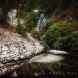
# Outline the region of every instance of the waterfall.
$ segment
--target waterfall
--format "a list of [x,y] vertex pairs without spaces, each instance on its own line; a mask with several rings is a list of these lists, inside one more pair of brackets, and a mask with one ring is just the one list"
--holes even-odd
[[17,24],[17,20],[16,16],[17,14],[17,10],[15,9],[13,9],[9,11],[8,14],[9,19],[8,22],[13,25],[16,26]]
[[42,15],[41,13],[37,23],[37,28],[35,29],[39,32],[42,32],[45,27],[46,27],[47,23],[47,19],[44,15],[42,12]]

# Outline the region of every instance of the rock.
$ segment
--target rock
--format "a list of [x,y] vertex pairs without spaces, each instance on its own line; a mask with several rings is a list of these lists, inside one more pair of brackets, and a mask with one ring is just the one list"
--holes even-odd
[[[36,54],[42,52],[44,48],[40,43],[40,42],[32,37],[31,38],[31,34],[30,33],[26,33],[29,35],[27,37],[29,38],[23,38],[18,34],[13,32],[7,31],[6,32],[2,32],[0,36],[0,76],[10,72],[12,72],[21,66],[21,62],[18,61],[21,61],[21,59],[23,63],[25,59],[26,60],[28,61],[28,60],[24,58],[28,58],[31,57],[32,54]],[[16,75],[16,73],[13,74]],[[19,62],[19,64],[17,63]],[[9,62],[9,66],[8,64]],[[13,63],[15,64],[12,64]]]
[[0,62],[4,61],[5,59],[5,62],[12,61],[10,60],[15,60],[16,61],[20,59],[18,58],[22,59],[28,57],[29,57],[33,54],[36,54],[42,51],[44,47],[38,42],[40,41],[38,41],[32,37],[31,38],[31,34],[28,33],[28,39],[24,38],[23,38],[18,34],[16,33],[4,32],[3,35],[0,36],[1,37],[0,44]]

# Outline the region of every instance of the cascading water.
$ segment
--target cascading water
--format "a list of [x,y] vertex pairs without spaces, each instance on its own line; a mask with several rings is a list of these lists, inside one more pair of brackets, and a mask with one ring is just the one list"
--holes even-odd
[[9,11],[8,14],[9,20],[8,21],[11,25],[16,26],[17,24],[17,20],[16,16],[17,14],[17,10],[15,9],[13,9]]
[[37,28],[35,29],[39,32],[42,32],[45,27],[46,27],[47,23],[47,19],[44,15],[44,13],[42,13],[42,15],[41,13],[37,23]]

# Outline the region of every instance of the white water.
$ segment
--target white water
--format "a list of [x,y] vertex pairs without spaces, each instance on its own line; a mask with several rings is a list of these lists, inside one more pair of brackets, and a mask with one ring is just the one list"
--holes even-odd
[[56,54],[69,54],[65,51],[55,50],[50,50],[47,52],[51,53]]
[[58,62],[64,59],[62,56],[55,55],[49,54],[42,54],[37,56],[36,56],[32,58],[29,62],[31,63],[35,62],[40,63],[49,63]]
[[[16,9],[12,9],[12,10],[8,12],[9,21],[8,19],[8,21],[11,25],[16,26],[18,25],[17,19],[19,19],[15,16],[17,16],[17,10]],[[24,23],[24,20],[20,18],[19,20],[21,25],[22,24]]]
[[16,16],[17,14],[17,10],[16,9],[12,9],[12,10],[8,12],[8,16],[9,18],[8,22],[14,26],[18,25],[17,24],[17,20]]

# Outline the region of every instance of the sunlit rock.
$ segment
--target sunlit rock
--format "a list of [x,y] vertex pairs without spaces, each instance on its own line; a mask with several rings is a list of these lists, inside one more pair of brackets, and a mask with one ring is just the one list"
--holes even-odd
[[[41,53],[42,52],[44,48],[43,45],[41,45],[39,41],[33,38],[30,33],[27,33],[27,38],[22,37],[18,34],[13,32],[5,31],[7,32],[2,32],[0,36],[0,76],[10,72],[12,72],[21,66],[24,62],[24,60],[27,61],[29,61],[26,59],[32,57],[30,56],[34,54]],[[14,77],[18,76],[17,75],[17,73],[15,72],[11,75]],[[22,59],[22,63],[21,61]]]
[[7,32],[4,32],[3,36],[2,34],[2,39],[0,41],[1,44],[0,45],[1,46],[0,49],[0,62],[7,62],[13,60],[17,61],[18,60],[20,59],[18,58],[23,59],[29,57],[33,54],[36,54],[41,52],[41,50],[42,52],[44,48],[39,42],[39,41],[33,38],[30,33],[27,33],[28,37],[27,35],[27,38],[22,38],[19,34]]

